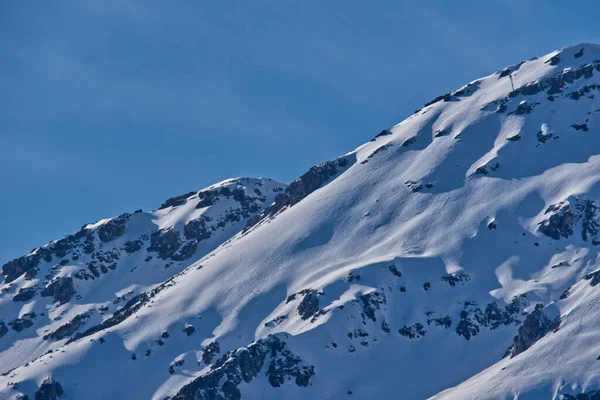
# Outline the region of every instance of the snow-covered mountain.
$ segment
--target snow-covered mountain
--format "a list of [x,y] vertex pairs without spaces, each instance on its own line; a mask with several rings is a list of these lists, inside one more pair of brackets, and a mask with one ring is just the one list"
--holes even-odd
[[2,266],[5,282],[0,287],[0,398],[73,399],[375,399],[594,399],[600,397],[600,257],[600,133],[600,45],[581,44],[514,65],[434,99],[415,114],[346,155],[314,167],[288,186],[265,179],[235,179],[167,200],[156,212],[126,214],[85,226],[78,232]]

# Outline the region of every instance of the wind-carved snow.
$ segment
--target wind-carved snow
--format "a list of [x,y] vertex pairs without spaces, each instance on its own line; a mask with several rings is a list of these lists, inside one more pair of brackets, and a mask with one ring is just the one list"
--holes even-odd
[[348,154],[313,167],[288,186],[270,180],[238,178],[169,199],[156,212],[127,214],[88,225],[75,235],[43,247],[3,267],[5,282],[0,288],[0,363],[6,371],[0,380],[0,398],[61,390],[63,398],[280,399],[329,398],[484,399],[488,398],[569,399],[600,394],[599,330],[600,280],[600,197],[599,118],[600,47],[584,43],[509,67],[440,96],[409,117]]

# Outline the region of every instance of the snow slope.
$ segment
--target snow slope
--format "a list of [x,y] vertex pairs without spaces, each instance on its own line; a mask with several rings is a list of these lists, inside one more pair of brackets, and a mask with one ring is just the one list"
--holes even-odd
[[[189,194],[152,213],[135,213],[87,226],[62,258],[50,244],[29,254],[39,266],[25,260],[2,267],[6,280],[1,288],[0,363],[6,371],[0,379],[0,397],[61,395],[63,399],[264,399],[345,398],[464,399],[585,399],[600,395],[599,329],[600,269],[597,247],[600,243],[600,156],[599,126],[600,45],[582,44],[511,66],[440,97],[364,145],[339,158],[314,167],[287,187],[265,180],[233,180],[210,187],[221,199],[215,202],[212,195]],[[94,252],[82,255],[89,231],[93,237]],[[238,219],[227,217],[230,203],[239,208]],[[114,249],[120,254],[117,261],[106,255]],[[129,254],[125,248],[136,248],[135,239],[144,245]]]

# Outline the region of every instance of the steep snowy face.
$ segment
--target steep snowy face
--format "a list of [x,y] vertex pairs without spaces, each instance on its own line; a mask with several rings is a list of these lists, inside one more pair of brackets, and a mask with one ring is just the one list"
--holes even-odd
[[[343,156],[314,167],[288,186],[274,184],[254,195],[250,183],[242,183],[244,197],[233,189],[222,194],[223,183],[209,189],[219,195],[192,193],[167,201],[156,213],[128,215],[86,226],[73,240],[81,264],[56,265],[55,242],[3,268],[6,279],[0,299],[3,315],[0,362],[8,370],[0,380],[0,397],[61,390],[63,398],[217,399],[392,398],[481,399],[485,398],[568,399],[599,395],[600,347],[595,340],[600,321],[594,305],[600,301],[598,246],[600,242],[600,127],[600,47],[584,43],[509,67],[434,99],[406,120],[378,134],[373,140]],[[143,273],[141,261],[111,268],[106,248],[117,249],[122,264],[128,249],[138,247],[135,240],[141,241],[139,259],[159,264],[156,275]],[[91,231],[94,252],[101,251],[102,260],[83,253]],[[222,220],[233,225],[230,234],[215,239]],[[228,216],[225,200],[237,203],[238,219]]]

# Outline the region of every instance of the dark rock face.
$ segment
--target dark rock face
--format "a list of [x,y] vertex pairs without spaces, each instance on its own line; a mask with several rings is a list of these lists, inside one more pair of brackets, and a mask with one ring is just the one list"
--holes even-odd
[[443,317],[428,319],[427,322],[428,325],[434,324],[437,326],[442,326],[445,328],[450,328],[452,324],[452,318],[449,316],[445,316]]
[[417,323],[411,326],[405,326],[399,329],[399,333],[403,336],[404,336],[410,339],[417,339],[421,337],[425,336],[426,332],[423,325],[419,323]]
[[307,320],[318,312],[319,308],[319,297],[318,293],[314,290],[310,290],[305,294],[303,299],[298,306],[297,310],[303,320]]
[[185,332],[187,336],[191,336],[195,331],[195,327],[191,325],[187,325],[183,330],[183,332]]
[[283,193],[279,193],[275,198],[274,204],[268,207],[260,214],[248,219],[245,230],[257,224],[261,220],[265,218],[276,214],[285,207],[294,205],[319,188],[327,181],[338,173],[340,169],[345,168],[350,165],[347,157],[342,157],[337,159],[314,166],[307,172],[289,185]]
[[35,394],[35,400],[57,400],[58,397],[62,397],[64,393],[63,389],[59,382],[55,381],[50,377],[43,382],[38,390]]
[[179,232],[174,230],[165,230],[154,232],[151,236],[151,244],[147,251],[153,252],[157,252],[159,258],[165,260],[169,258],[174,255],[181,246],[181,242]]
[[402,273],[398,270],[396,266],[392,265],[391,264],[388,268],[391,273],[395,276],[399,278],[403,277],[402,276]]
[[136,240],[132,241],[128,241],[124,243],[123,248],[127,253],[132,253],[136,252],[142,248],[143,244],[144,243],[140,240]]
[[517,317],[520,313],[523,302],[521,298],[515,297],[511,303],[501,309],[496,302],[488,303],[484,309],[479,308],[475,302],[465,302],[464,307],[460,314],[460,320],[456,328],[456,333],[469,341],[472,336],[476,336],[480,332],[480,328],[484,327],[490,330],[494,330],[503,325],[515,325],[520,323]]
[[190,240],[194,239],[200,241],[210,238],[212,235],[212,231],[207,227],[207,223],[211,220],[204,216],[202,216],[199,218],[191,221],[187,223],[184,227],[184,235],[186,239]]
[[573,226],[574,216],[570,209],[569,205],[563,202],[556,205],[551,206],[546,210],[545,214],[554,213],[546,220],[541,222],[539,228],[540,232],[553,239],[558,240],[561,238],[567,238],[573,234]]
[[311,379],[315,374],[313,366],[307,365],[300,358],[289,351],[286,347],[286,343],[277,337],[271,336],[265,339],[259,339],[246,347],[227,353],[212,366],[209,372],[201,376],[182,388],[173,398],[173,400],[241,400],[241,393],[238,387],[243,382],[249,383],[257,376],[268,362],[268,366],[265,374],[272,387],[281,387],[287,378],[293,378],[297,386],[309,386]]
[[100,226],[97,231],[99,239],[103,242],[107,242],[115,239],[121,236],[125,231],[126,226],[125,225],[130,215],[128,214],[123,214],[115,218]]
[[[147,303],[151,296],[146,293],[142,293],[130,299],[122,308],[117,311],[109,318],[103,321],[101,324],[93,326],[82,333],[78,333],[70,339],[65,343],[68,344],[81,338],[86,337],[100,331],[116,325],[120,323],[140,309],[143,305]],[[157,287],[159,288],[153,289],[154,293],[158,292],[161,288],[161,286]]]
[[591,237],[597,236],[600,231],[600,221],[596,218],[598,208],[593,201],[589,200],[582,200],[577,202],[576,207],[578,214],[578,220],[581,220],[582,224],[582,239],[586,241]]
[[72,335],[84,325],[91,315],[91,313],[84,313],[76,316],[67,323],[61,326],[53,332],[43,337],[45,341],[49,339],[54,340],[61,340],[66,338]]
[[586,132],[589,130],[589,129],[586,123],[583,124],[574,124],[570,126],[574,128],[574,129],[580,131],[578,130],[582,130]]
[[2,274],[5,275],[5,283],[9,283],[13,281],[26,272],[32,270],[36,269],[39,264],[42,255],[40,251],[28,256],[24,256],[10,261],[2,266]]
[[598,285],[596,284],[600,283],[600,270],[598,270],[584,276],[584,279],[589,280],[590,280],[590,284],[592,287]]
[[448,283],[450,286],[455,287],[457,284],[468,281],[470,280],[470,276],[467,274],[461,271],[454,273],[445,275],[441,277],[441,280]]
[[0,338],[4,336],[7,332],[8,334],[8,329],[5,323],[0,321]]
[[361,306],[362,310],[361,315],[363,319],[367,318],[376,323],[376,310],[381,309],[382,305],[386,305],[386,299],[384,294],[378,291],[374,291],[369,293],[360,295],[357,300]]
[[547,219],[541,222],[539,228],[540,232],[553,239],[557,240],[570,237],[574,232],[574,224],[580,224],[581,228],[581,236],[584,241],[588,241],[591,239],[594,244],[598,243],[598,235],[600,232],[600,222],[599,209],[594,201],[583,199],[574,199],[574,211],[567,200],[548,207],[545,214],[551,215]]
[[33,326],[34,320],[37,316],[34,312],[24,314],[22,317],[9,322],[8,324],[14,331],[19,332],[23,331],[25,329],[29,328]]
[[560,318],[551,318],[546,315],[541,308],[536,308],[532,313],[528,315],[520,328],[519,327],[518,334],[514,337],[512,347],[509,349],[508,354],[512,358],[525,351],[545,335],[554,330],[557,329],[560,323]]
[[30,287],[31,288],[24,288],[20,289],[18,293],[14,296],[12,300],[15,302],[24,302],[28,301],[33,298],[36,294],[36,293],[35,289]]
[[175,261],[184,261],[189,259],[196,253],[198,245],[196,241],[194,240],[189,242],[188,242],[183,245],[178,252],[171,256],[171,259]]
[[214,341],[216,342],[212,342],[206,346],[203,350],[202,357],[202,361],[207,365],[212,363],[216,355],[220,353],[221,351],[218,341]]
[[181,205],[185,203],[189,197],[197,193],[195,192],[188,192],[188,193],[171,198],[165,201],[159,208],[159,210],[173,206],[173,207]]
[[299,314],[304,321],[316,315],[319,311],[319,297],[322,293],[317,292],[316,290],[310,289],[305,289],[297,293],[291,294],[286,300],[286,304],[294,300],[299,296],[303,296],[301,301],[297,308]]
[[71,298],[76,292],[73,282],[73,279],[70,277],[59,277],[51,283],[41,292],[41,296],[44,297],[53,296],[54,301],[59,302],[62,304],[68,302]]

